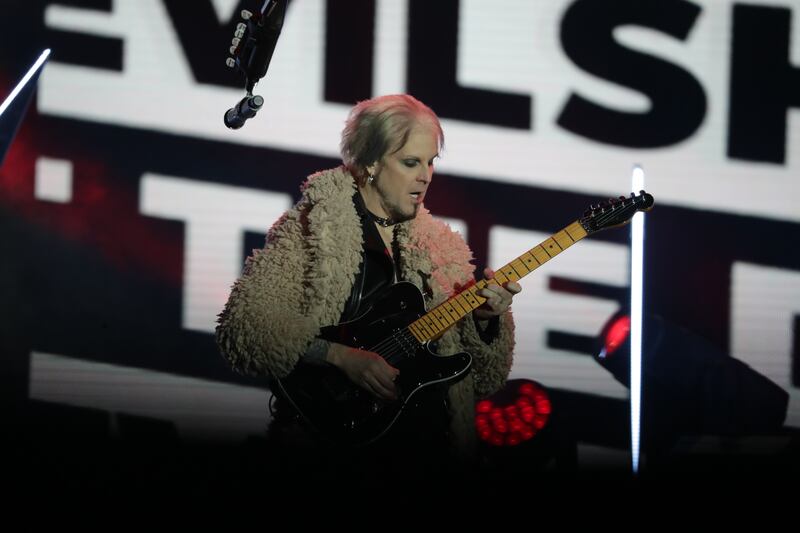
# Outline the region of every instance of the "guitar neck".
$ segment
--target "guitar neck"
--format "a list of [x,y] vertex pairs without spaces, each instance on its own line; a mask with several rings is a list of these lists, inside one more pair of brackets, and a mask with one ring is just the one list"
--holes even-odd
[[[437,338],[448,329],[484,303],[486,299],[476,293],[491,281],[484,279],[457,294],[428,312],[407,327],[410,332],[421,344]],[[511,281],[517,281],[526,276],[548,261],[588,235],[580,221],[575,221],[536,246],[495,271],[494,280],[501,285]]]

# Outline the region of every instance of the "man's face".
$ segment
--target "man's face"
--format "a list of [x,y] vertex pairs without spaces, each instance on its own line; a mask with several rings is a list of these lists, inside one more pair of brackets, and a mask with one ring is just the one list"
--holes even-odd
[[378,166],[372,187],[374,191],[372,202],[367,201],[369,207],[376,215],[387,216],[397,222],[409,220],[415,217],[431,182],[433,171],[433,161],[438,155],[438,145],[436,131],[433,127],[423,122],[418,122],[411,130],[405,145],[399,151],[385,155]]

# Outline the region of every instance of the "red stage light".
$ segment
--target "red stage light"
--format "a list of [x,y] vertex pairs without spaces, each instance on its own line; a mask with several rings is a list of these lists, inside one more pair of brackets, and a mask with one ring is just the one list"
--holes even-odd
[[546,425],[551,411],[550,401],[544,389],[534,382],[517,380],[516,385],[513,380],[507,384],[507,388],[490,398],[476,403],[476,429],[480,439],[494,446],[515,446],[531,439]]
[[622,315],[613,322],[608,328],[604,341],[604,352],[605,356],[608,356],[615,352],[627,339],[630,332],[630,317],[626,315]]

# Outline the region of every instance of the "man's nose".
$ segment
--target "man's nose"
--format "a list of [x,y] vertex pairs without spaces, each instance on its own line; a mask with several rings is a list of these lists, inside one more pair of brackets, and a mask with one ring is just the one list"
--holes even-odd
[[419,174],[417,180],[427,184],[432,180],[433,168],[432,166],[428,166],[423,169]]

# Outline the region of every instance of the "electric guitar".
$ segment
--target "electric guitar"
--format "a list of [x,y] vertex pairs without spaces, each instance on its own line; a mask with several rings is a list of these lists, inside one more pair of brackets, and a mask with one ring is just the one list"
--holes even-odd
[[[275,391],[287,400],[309,426],[334,443],[357,446],[372,443],[387,433],[422,389],[439,385],[448,386],[467,375],[473,358],[466,352],[442,357],[430,350],[430,343],[486,301],[476,292],[488,284],[490,280],[480,280],[427,312],[422,294],[416,286],[408,282],[400,282],[389,286],[370,308],[358,318],[341,324],[323,328],[321,334],[324,339],[377,353],[400,371],[396,383],[398,399],[393,401],[380,400],[348,379],[342,371],[330,365],[299,364],[287,377],[275,380],[277,387]],[[496,271],[493,279],[500,284],[519,280],[585,237],[598,231],[627,224],[637,211],[649,211],[654,203],[653,196],[641,190],[639,194],[610,200],[590,207],[582,217]]]

